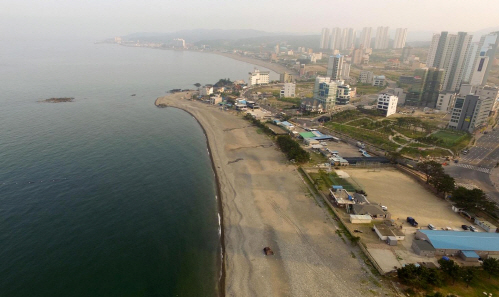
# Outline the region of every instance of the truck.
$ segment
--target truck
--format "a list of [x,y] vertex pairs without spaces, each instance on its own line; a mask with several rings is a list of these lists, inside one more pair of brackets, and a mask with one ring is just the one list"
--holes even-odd
[[407,222],[413,226],[414,227],[418,226],[418,222],[413,218],[411,217],[407,217]]

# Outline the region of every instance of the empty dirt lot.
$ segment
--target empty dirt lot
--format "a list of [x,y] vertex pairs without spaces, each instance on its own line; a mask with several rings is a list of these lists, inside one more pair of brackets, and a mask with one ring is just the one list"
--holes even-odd
[[402,224],[403,230],[407,235],[415,232],[415,228],[406,223],[406,218],[409,216],[414,217],[419,224],[419,228],[427,228],[427,224],[432,224],[439,229],[446,227],[450,227],[454,230],[461,230],[461,225],[465,224],[470,225],[470,223],[460,216],[452,211],[450,204],[442,199],[437,197],[432,193],[428,191],[409,176],[395,169],[389,168],[374,172],[370,172],[366,169],[344,169],[357,183],[361,185],[368,194],[368,198],[371,203],[376,203],[387,206],[392,218],[398,225]]

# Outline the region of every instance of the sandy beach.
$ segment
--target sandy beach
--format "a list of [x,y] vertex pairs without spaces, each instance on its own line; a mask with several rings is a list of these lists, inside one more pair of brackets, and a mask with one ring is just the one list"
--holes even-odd
[[[225,248],[225,296],[359,296],[372,293],[393,295],[375,280],[377,276],[373,275],[358,252],[358,248],[353,246],[335,233],[337,229],[334,222],[325,209],[318,205],[308,191],[295,166],[287,163],[284,156],[274,145],[271,139],[260,133],[244,119],[230,112],[196,101],[184,99],[191,96],[184,93],[178,93],[156,99],[156,105],[164,104],[186,110],[196,118],[203,127],[207,135],[215,168],[218,176],[222,201]],[[269,245],[275,252],[275,256],[264,256],[262,249]]]
[[226,53],[214,51],[212,52],[205,52],[223,56],[240,61],[260,66],[264,67],[273,71],[279,74],[283,74],[285,72],[295,75],[297,74],[295,70],[291,70],[279,64],[269,62],[258,59],[248,57],[239,55],[240,54]]

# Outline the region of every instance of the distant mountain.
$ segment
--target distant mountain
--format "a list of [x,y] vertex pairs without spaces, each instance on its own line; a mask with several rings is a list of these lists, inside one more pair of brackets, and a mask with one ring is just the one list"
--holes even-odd
[[189,43],[195,43],[204,40],[233,40],[277,35],[280,33],[273,33],[262,31],[248,29],[244,30],[233,30],[211,29],[197,29],[193,30],[184,30],[168,33],[157,33],[143,32],[130,34],[122,37],[131,40],[137,40],[155,42],[168,42],[176,38],[180,38],[185,40]]

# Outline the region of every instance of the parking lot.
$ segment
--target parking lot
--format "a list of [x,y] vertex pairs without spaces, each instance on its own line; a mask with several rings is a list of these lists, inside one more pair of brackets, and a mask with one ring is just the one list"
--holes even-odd
[[326,144],[324,147],[327,148],[332,151],[337,151],[341,157],[358,157],[362,156],[360,152],[359,153],[359,148],[353,146],[340,141],[340,142],[331,141],[327,141],[323,143]]

